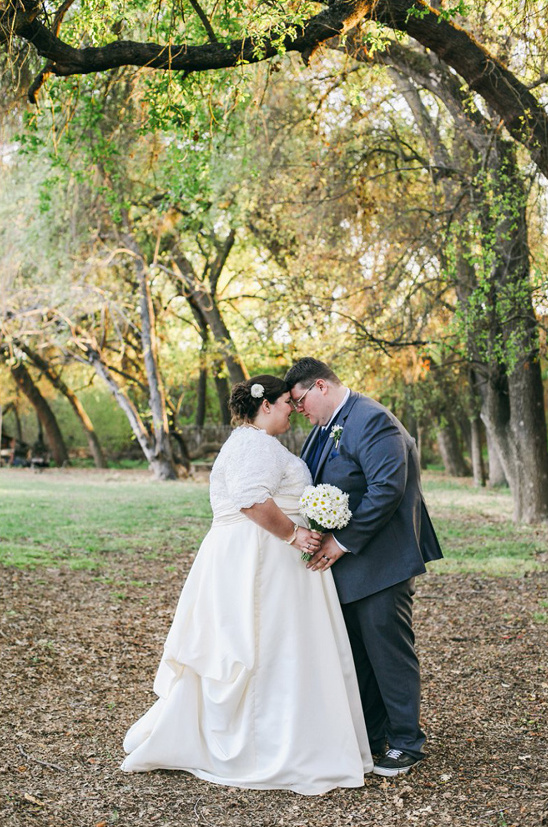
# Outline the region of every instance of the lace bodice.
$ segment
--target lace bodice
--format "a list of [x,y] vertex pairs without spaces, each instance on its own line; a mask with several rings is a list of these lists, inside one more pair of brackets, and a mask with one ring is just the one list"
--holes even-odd
[[280,495],[300,497],[305,486],[312,483],[310,473],[305,463],[285,448],[275,437],[268,435],[266,431],[240,426],[234,430],[223,446],[213,466],[210,479],[210,499],[214,515],[250,507],[254,504],[265,502],[268,498]]

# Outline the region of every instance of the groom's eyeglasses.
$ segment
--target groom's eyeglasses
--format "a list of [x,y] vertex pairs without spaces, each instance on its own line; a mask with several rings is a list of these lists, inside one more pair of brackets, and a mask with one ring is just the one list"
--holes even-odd
[[302,404],[304,399],[309,392],[316,384],[316,379],[311,386],[296,400],[291,400],[294,410],[297,411]]

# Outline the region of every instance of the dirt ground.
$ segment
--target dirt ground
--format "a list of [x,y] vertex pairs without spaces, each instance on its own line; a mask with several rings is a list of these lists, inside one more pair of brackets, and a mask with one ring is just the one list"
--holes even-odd
[[164,640],[189,561],[174,570],[163,562],[135,558],[119,560],[125,576],[124,596],[115,594],[113,583],[88,571],[3,570],[1,646],[0,823],[4,827],[111,827],[211,825],[215,826],[327,825],[333,827],[353,825],[489,827],[539,827],[548,823],[548,785],[546,735],[548,680],[547,625],[533,618],[548,598],[548,573],[514,579],[487,579],[474,575],[427,575],[419,579],[416,603],[416,630],[424,684],[423,723],[428,735],[428,758],[407,776],[388,781],[370,774],[359,790],[337,790],[316,798],[281,791],[259,792],[210,785],[184,773],[162,771],[131,775],[119,772],[124,732],[153,702],[152,683]]

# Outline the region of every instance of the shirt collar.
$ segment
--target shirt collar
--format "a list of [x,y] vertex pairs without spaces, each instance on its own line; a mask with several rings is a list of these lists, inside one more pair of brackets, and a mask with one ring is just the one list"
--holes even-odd
[[344,397],[340,404],[335,410],[332,415],[328,423],[324,426],[322,426],[322,431],[329,427],[335,418],[346,403],[349,397],[350,393],[350,389],[346,387],[346,392]]

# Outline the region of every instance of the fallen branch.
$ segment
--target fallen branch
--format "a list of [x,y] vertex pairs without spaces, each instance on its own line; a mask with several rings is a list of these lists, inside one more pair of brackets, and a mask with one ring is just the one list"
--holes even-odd
[[22,746],[23,745],[17,744],[18,748],[23,757],[28,761],[32,761],[40,765],[63,772],[66,771],[65,768],[59,765],[48,762],[46,762],[29,755]]

